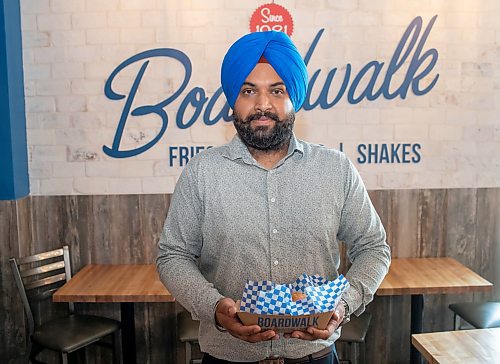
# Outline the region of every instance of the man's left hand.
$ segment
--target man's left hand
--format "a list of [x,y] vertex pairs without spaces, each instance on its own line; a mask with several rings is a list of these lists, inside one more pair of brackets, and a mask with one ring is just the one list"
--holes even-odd
[[312,326],[308,327],[306,331],[294,331],[290,334],[285,334],[285,338],[294,338],[311,341],[312,340],[322,339],[325,340],[329,338],[339,326],[343,320],[345,312],[343,304],[338,304],[326,328],[323,330],[318,329]]

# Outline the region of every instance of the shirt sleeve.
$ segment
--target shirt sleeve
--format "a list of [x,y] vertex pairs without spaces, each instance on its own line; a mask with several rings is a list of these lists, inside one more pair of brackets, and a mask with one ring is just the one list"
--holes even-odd
[[167,216],[158,246],[157,268],[162,282],[180,304],[190,312],[194,319],[214,322],[214,312],[217,301],[223,298],[213,284],[207,281],[198,268],[197,258],[200,256],[203,242],[201,229],[203,220],[203,205],[199,194],[196,162],[199,161],[193,159],[182,172],[174,191]]
[[337,238],[346,244],[348,257],[352,264],[345,276],[350,284],[350,288],[342,295],[349,306],[351,313],[358,315],[364,311],[367,304],[372,301],[373,296],[387,273],[391,259],[390,248],[386,242],[386,233],[378,215],[372,204],[362,180],[358,172],[345,155],[343,163],[344,189],[344,201]]

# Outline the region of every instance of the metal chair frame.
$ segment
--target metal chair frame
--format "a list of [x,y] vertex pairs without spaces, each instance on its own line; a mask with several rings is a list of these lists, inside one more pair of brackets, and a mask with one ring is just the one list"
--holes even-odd
[[[66,282],[71,279],[71,269],[69,251],[68,246],[63,246],[62,248],[46,252],[20,258],[11,258],[10,260],[12,269],[17,287],[21,296],[27,321],[27,352],[29,359],[32,363],[42,363],[35,358],[44,349],[49,349],[32,339],[36,328],[35,320],[32,309],[32,303],[39,302],[51,298],[54,292]],[[112,343],[114,363],[121,363],[120,338],[120,331],[119,328],[112,333]],[[91,342],[88,342],[72,351],[76,351],[94,343],[99,343],[104,346],[110,346],[110,345],[99,341],[110,334],[107,334]],[[62,364],[68,364],[68,352],[60,352]],[[74,304],[68,302],[69,314],[74,316]]]

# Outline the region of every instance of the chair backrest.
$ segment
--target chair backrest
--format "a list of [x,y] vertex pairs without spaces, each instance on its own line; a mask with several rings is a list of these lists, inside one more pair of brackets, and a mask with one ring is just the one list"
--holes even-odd
[[[68,246],[63,246],[62,248],[30,256],[19,258],[11,258],[10,261],[15,280],[22,299],[28,322],[28,329],[30,337],[33,334],[35,326],[35,321],[33,313],[33,305],[39,302],[52,297],[53,293],[71,278],[71,270]],[[69,308],[70,312],[74,312],[74,305],[70,303]]]

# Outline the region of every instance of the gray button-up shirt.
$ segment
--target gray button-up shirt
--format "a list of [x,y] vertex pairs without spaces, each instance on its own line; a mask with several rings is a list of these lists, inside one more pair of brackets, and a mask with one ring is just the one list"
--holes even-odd
[[359,174],[344,154],[338,151],[292,138],[286,157],[269,171],[257,163],[241,140],[236,136],[231,143],[202,152],[192,159],[182,173],[175,189],[159,245],[158,268],[161,279],[181,305],[190,311],[194,318],[201,321],[199,342],[202,350],[218,358],[233,361],[256,361],[272,356],[298,358],[318,351],[333,344],[340,334],[339,329],[327,340],[306,341],[280,336],[279,340],[252,344],[240,340],[225,332],[218,331],[214,324],[214,309],[218,300],[225,296],[238,300],[242,294],[246,280],[272,280],[278,283],[291,283],[301,274],[318,274],[329,279],[337,278],[340,260],[339,241],[347,243],[348,255],[353,263],[346,276],[352,287],[343,296],[352,311],[359,314],[372,299],[390,264],[390,250],[385,241],[385,232],[379,218],[372,205]]

